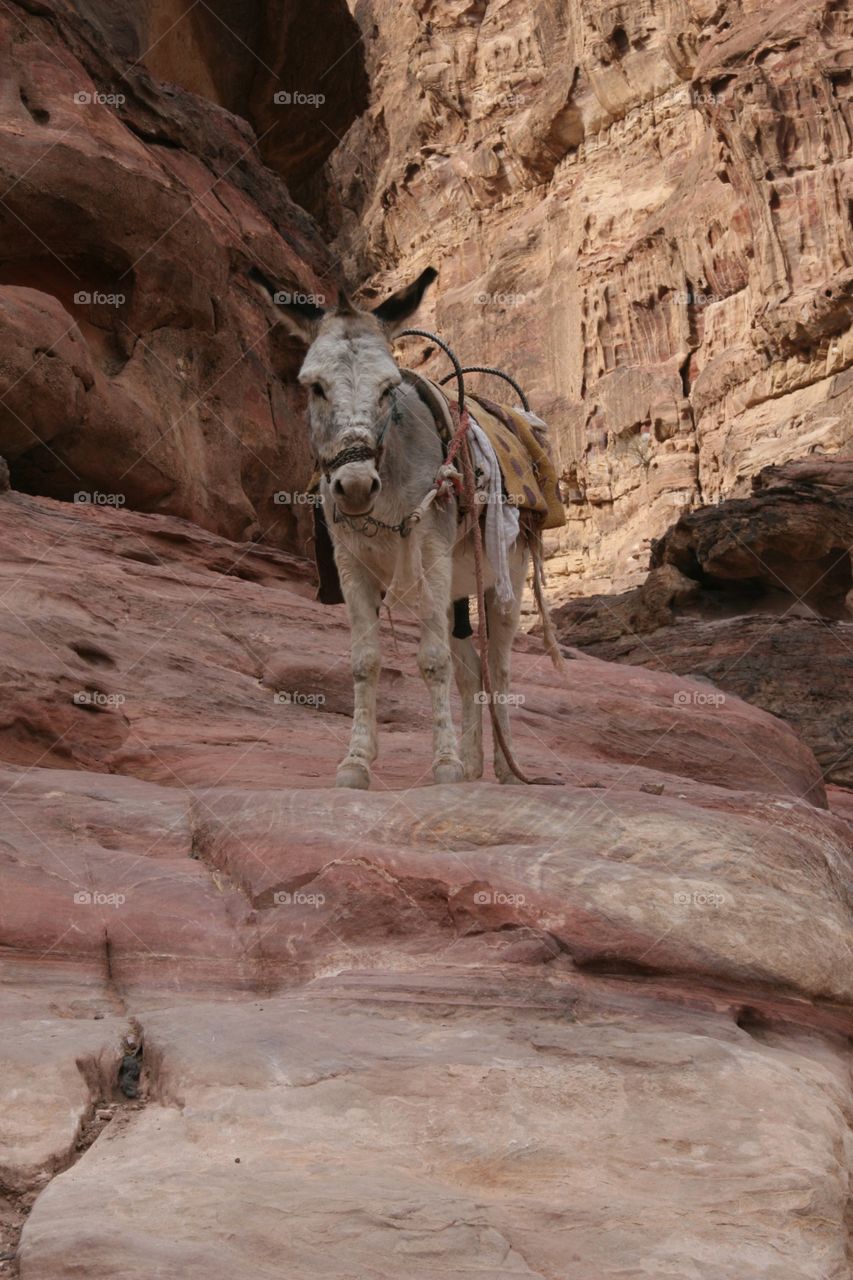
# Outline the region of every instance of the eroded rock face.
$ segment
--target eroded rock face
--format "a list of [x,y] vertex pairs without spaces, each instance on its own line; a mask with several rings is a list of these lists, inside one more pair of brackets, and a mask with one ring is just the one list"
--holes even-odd
[[373,100],[329,162],[328,218],[351,275],[380,291],[430,263],[440,268],[433,321],[467,362],[500,364],[519,377],[560,441],[570,521],[553,543],[552,589],[591,593],[638,586],[646,569],[649,544],[683,509],[748,492],[749,478],[765,465],[818,449],[832,453],[851,435],[853,235],[849,162],[853,116],[850,8],[834,0],[719,6],[706,1],[612,6],[599,0],[455,4],[444,0],[403,10],[392,0],[364,0],[356,9],[365,39]]
[[[0,13],[0,68],[4,122],[0,144],[0,452],[10,463],[14,487],[67,499],[75,495],[177,514],[231,537],[253,537],[302,550],[309,523],[303,507],[275,501],[274,494],[303,490],[311,472],[302,398],[292,379],[301,353],[268,331],[275,315],[248,284],[247,269],[258,265],[284,288],[335,298],[336,270],[316,227],[260,156],[297,177],[312,155],[335,144],[313,108],[274,103],[274,92],[296,90],[315,73],[294,63],[281,5],[249,5],[245,38],[264,43],[266,67],[240,41],[240,16],[197,5],[198,12],[177,21],[186,6],[148,5],[125,11],[92,1],[79,10],[58,0],[35,7],[12,3]],[[342,3],[339,22],[330,4],[321,53],[342,55],[335,79],[325,85],[330,119],[343,129],[358,109],[352,22]],[[264,42],[265,23],[275,21],[281,43]],[[225,57],[223,41],[240,56]]]
[[707,679],[716,687],[703,695],[709,708],[732,692],[791,723],[815,752],[827,780],[853,787],[853,612],[851,550],[853,543],[853,463],[849,458],[816,457],[764,470],[754,479],[752,496],[688,512],[653,545],[652,568],[642,586],[620,595],[580,598],[555,609],[555,624],[562,639],[602,658]]
[[848,1163],[841,1143],[850,1094],[842,1039],[850,1020],[848,879],[853,848],[849,823],[827,811],[816,763],[787,726],[732,696],[710,712],[696,697],[708,685],[576,655],[563,687],[533,638],[520,638],[516,657],[516,753],[530,770],[562,776],[563,787],[430,786],[427,695],[417,675],[412,621],[381,624],[388,667],[380,690],[380,758],[370,794],[329,788],[350,727],[351,692],[344,611],[316,605],[305,564],[275,549],[229,542],[172,517],[79,507],[14,493],[0,494],[0,675],[5,693],[0,739],[0,940],[5,972],[0,994],[0,1228],[22,1218],[21,1280],[64,1280],[76,1258],[91,1276],[362,1276],[377,1280],[470,1276],[472,1269],[503,1276],[643,1274],[680,1280],[696,1267],[724,1280],[842,1280]]

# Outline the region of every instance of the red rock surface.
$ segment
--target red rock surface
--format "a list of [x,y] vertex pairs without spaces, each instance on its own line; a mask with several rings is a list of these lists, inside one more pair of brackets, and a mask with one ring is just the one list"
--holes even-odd
[[[287,47],[264,45],[264,65],[221,24],[229,17],[204,5],[183,25],[187,6],[152,5],[125,15],[105,3],[76,6],[57,0],[35,6],[15,3],[0,6],[0,74],[4,88],[0,156],[0,450],[10,465],[16,487],[61,498],[84,497],[177,514],[230,537],[260,537],[270,544],[302,549],[308,526],[305,509],[275,503],[274,493],[303,488],[312,470],[302,421],[303,399],[291,379],[300,353],[269,334],[270,312],[246,282],[248,268],[260,265],[282,288],[336,296],[336,266],[312,221],[262,159],[258,146],[265,139],[284,171],[318,151],[322,157],[336,141],[310,109],[275,104],[273,94],[311,75]],[[329,6],[328,22],[315,38],[314,60],[340,54],[336,77],[327,84],[329,123],[343,129],[359,105],[352,22],[343,4]],[[273,21],[283,40],[283,7],[257,4],[244,14],[263,45],[263,25]],[[256,131],[235,111],[251,98],[264,107]],[[229,80],[216,33],[241,54],[242,67],[231,59]],[[182,76],[206,98],[178,86]],[[310,62],[311,46],[302,41],[302,60]]]
[[[782,722],[734,698],[709,709],[693,696],[708,686],[576,655],[563,688],[532,637],[519,641],[515,722],[519,757],[534,770],[563,775],[564,787],[428,786],[429,729],[409,620],[382,629],[389,667],[381,689],[381,752],[374,792],[338,792],[329,786],[348,731],[347,631],[342,611],[316,605],[304,563],[283,552],[226,541],[172,517],[100,510],[9,493],[0,496],[0,623],[4,706],[0,742],[2,1015],[0,1166],[7,1195],[0,1225],[25,1221],[19,1261],[22,1280],[125,1275],[359,1277],[514,1276],[620,1276],[629,1264],[676,1280],[699,1266],[726,1280],[844,1275],[842,1108],[850,1103],[840,1039],[849,1027],[849,920],[842,891],[853,851],[850,825],[826,811],[816,762]],[[139,1099],[127,1099],[116,1084],[130,1035],[142,1049]]]
[[754,478],[752,496],[698,509],[681,517],[654,545],[651,570],[642,586],[621,595],[574,599],[554,612],[562,640],[604,659],[696,677],[713,683],[705,696],[708,704],[734,693],[789,722],[814,751],[827,780],[853,788],[853,489],[853,460],[818,456],[765,470]]

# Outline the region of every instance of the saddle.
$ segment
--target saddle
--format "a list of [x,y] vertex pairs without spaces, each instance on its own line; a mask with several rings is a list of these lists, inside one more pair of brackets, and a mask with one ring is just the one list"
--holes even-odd
[[[504,496],[507,503],[517,507],[528,525],[538,532],[565,526],[565,510],[559,492],[557,470],[549,448],[546,423],[528,411],[499,404],[477,393],[466,393],[465,406],[489,438],[501,468]],[[343,599],[333,553],[333,547],[322,506],[314,505],[314,552],[319,581],[317,599],[324,604],[342,604]],[[417,393],[430,412],[443,443],[446,447],[456,430],[448,393],[438,384],[412,370],[403,370],[403,378]],[[319,473],[315,473],[311,487],[313,493],[319,488]]]

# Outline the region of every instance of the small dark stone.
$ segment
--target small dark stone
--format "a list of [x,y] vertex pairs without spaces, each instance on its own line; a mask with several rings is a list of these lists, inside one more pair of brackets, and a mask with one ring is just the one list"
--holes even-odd
[[118,1077],[119,1088],[126,1098],[137,1098],[139,1094],[139,1083],[141,1068],[141,1063],[139,1057],[133,1054],[125,1054],[120,1065]]
[[659,783],[646,782],[641,784],[639,790],[644,793],[655,795],[660,795],[664,793],[664,783]]

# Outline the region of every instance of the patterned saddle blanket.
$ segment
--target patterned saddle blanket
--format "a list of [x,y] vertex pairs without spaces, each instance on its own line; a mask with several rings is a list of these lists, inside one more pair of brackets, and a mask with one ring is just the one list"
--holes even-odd
[[[477,393],[467,393],[466,407],[489,438],[501,468],[505,498],[510,504],[530,513],[540,530],[562,527],[566,522],[565,510],[559,492],[557,471],[549,448],[546,425],[535,415],[497,403]],[[449,439],[455,427],[450,412],[450,396],[445,388],[410,370],[404,370],[404,376],[429,404],[437,421],[442,424],[442,438]]]

